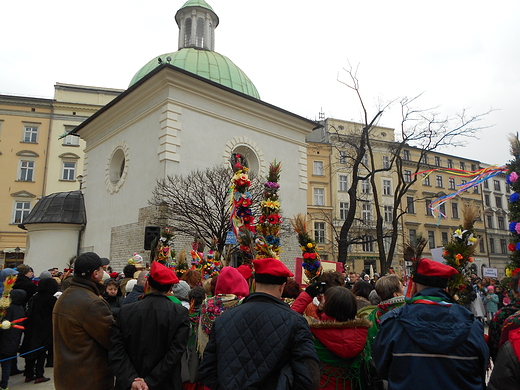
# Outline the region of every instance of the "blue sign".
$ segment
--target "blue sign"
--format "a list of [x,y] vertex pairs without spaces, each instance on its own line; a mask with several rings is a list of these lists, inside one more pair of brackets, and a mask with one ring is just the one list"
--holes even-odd
[[235,235],[233,231],[231,230],[232,231],[228,231],[226,238],[225,244],[237,245],[238,243]]

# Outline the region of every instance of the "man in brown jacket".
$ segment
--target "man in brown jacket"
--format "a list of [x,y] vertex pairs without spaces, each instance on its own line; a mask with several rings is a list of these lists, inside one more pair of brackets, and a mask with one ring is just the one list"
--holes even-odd
[[54,381],[56,390],[93,390],[108,390],[114,387],[114,378],[108,367],[108,351],[110,344],[110,329],[113,323],[112,313],[107,302],[100,297],[98,287],[103,275],[102,260],[96,253],[88,252],[80,255],[76,260],[74,266],[74,275],[70,287],[61,295],[56,304],[53,311],[54,359]]

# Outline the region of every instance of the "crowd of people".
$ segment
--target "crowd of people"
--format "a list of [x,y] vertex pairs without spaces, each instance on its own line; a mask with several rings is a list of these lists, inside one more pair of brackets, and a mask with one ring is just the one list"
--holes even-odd
[[[194,269],[178,273],[155,260],[147,270],[141,260],[127,265],[122,272],[110,272],[108,260],[88,251],[77,257],[73,269],[60,273],[54,267],[36,277],[28,264],[0,271],[0,280],[15,274],[17,279],[10,294],[11,303],[4,319],[11,322],[24,318],[24,330],[14,327],[0,331],[1,389],[8,389],[9,377],[23,372],[26,382],[46,383],[45,367],[54,367],[54,383],[57,390],[84,389],[117,390],[224,389],[486,389],[520,389],[520,273],[511,278],[509,292],[492,283],[485,285],[474,275],[477,305],[462,307],[447,292],[448,279],[458,272],[453,267],[422,258],[411,278],[403,281],[391,268],[384,276],[324,271],[318,280],[302,288],[288,268],[278,259],[254,259],[252,266],[223,267],[218,275],[207,278]],[[17,367],[17,354],[25,358],[25,368]],[[489,336],[485,334],[484,324],[489,324]],[[480,313],[474,313],[481,304]]]

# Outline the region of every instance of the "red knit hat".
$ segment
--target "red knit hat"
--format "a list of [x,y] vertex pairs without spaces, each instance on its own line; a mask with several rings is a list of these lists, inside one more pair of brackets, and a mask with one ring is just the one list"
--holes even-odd
[[246,280],[252,277],[253,274],[252,271],[251,267],[248,265],[243,264],[238,267],[237,270]]
[[254,260],[253,263],[255,271],[255,274],[264,274],[279,277],[293,277],[294,275],[285,265],[284,263],[277,259],[269,258]]
[[424,258],[420,260],[414,275],[413,276],[413,281],[426,286],[443,288],[447,287],[448,281],[450,277],[458,273],[456,269],[450,266]]
[[247,282],[237,269],[233,267],[228,266],[223,268],[218,276],[216,285],[215,290],[215,294],[232,294],[236,295],[240,297],[246,297],[249,293],[249,288]]
[[162,285],[169,285],[174,284],[179,282],[179,280],[173,271],[157,261],[153,261],[151,266],[150,275],[153,280],[158,283]]

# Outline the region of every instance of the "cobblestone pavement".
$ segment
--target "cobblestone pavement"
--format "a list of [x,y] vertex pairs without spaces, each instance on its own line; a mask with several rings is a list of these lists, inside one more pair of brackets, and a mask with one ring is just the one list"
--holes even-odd
[[[9,390],[29,390],[27,389],[35,390],[55,390],[53,378],[53,368],[46,367],[44,376],[52,379],[51,380],[43,383],[36,384],[32,381],[25,384],[25,377],[21,374],[10,377],[9,382]],[[22,358],[18,358],[18,368],[22,370],[25,364],[25,360]]]

